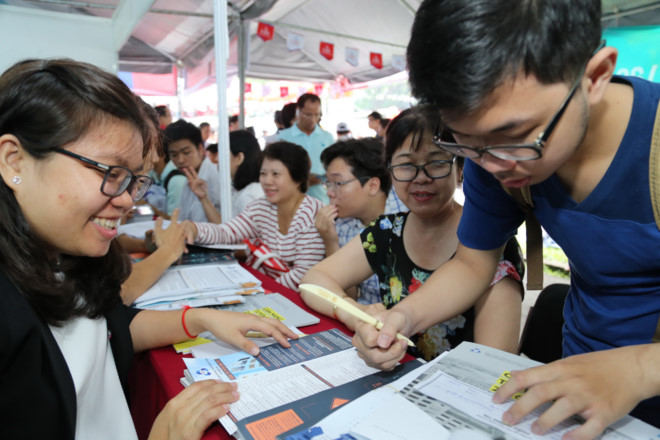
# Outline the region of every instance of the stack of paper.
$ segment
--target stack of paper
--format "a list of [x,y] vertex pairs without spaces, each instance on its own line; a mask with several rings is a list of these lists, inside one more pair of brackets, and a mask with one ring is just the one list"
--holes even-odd
[[180,308],[184,305],[201,306],[231,302],[242,302],[239,295],[250,295],[264,292],[260,281],[237,263],[222,263],[218,264],[193,265],[185,266],[174,266],[168,269],[152,287],[136,300],[135,307],[142,308],[173,309]]
[[379,371],[365,365],[351,345],[351,339],[336,329],[310,335],[291,341],[292,347],[288,349],[275,344],[262,347],[259,356],[255,358],[244,352],[239,352],[214,359],[184,358],[187,367],[185,383],[201,380],[214,379],[228,381],[239,381],[240,400],[232,404],[230,413],[219,420],[232,436],[237,430],[235,422],[242,419],[344,384]]
[[[501,422],[504,412],[513,404],[514,400],[499,405],[492,402],[492,397],[497,388],[508,379],[509,371],[524,369],[539,365],[538,362],[478,344],[463,342],[457,347],[386,387],[379,388],[344,406],[311,428],[301,432],[297,429],[276,438],[283,440],[315,439],[320,440],[343,438],[390,440],[408,438],[442,440],[476,440],[495,439],[516,440],[541,439],[560,440],[565,433],[577,427],[582,422],[576,416],[565,420],[543,436],[536,435],[531,432],[531,425],[549,405],[541,406],[515,426],[508,426]],[[652,439],[660,437],[660,430],[630,416],[626,417],[606,429],[601,439]],[[395,408],[396,417],[383,417]]]

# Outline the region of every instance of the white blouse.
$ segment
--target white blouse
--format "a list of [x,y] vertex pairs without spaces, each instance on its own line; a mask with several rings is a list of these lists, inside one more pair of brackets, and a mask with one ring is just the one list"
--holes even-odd
[[71,320],[62,327],[49,326],[63,354],[74,382],[76,391],[77,410],[75,438],[79,440],[86,439],[119,439],[137,440],[137,435],[117,371],[109,341],[106,318],[94,319],[79,317]]

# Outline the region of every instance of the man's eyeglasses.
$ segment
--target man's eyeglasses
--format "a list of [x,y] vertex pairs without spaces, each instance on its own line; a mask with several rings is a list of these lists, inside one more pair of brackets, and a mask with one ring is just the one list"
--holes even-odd
[[304,117],[306,118],[313,119],[318,119],[322,117],[322,113],[314,113],[302,112],[302,110],[299,114]]
[[54,151],[58,153],[63,154],[92,166],[104,172],[104,178],[100,189],[103,194],[109,197],[115,197],[121,195],[124,191],[128,191],[133,201],[138,201],[144,196],[153,182],[152,178],[142,175],[134,175],[129,169],[119,166],[109,166],[92,160],[61,148],[55,148]]
[[[482,157],[485,152],[499,159],[517,161],[523,161],[539,159],[542,155],[542,150],[579,86],[587,63],[581,71],[562,104],[548,124],[534,142],[515,145],[501,145],[480,147],[476,147],[449,142],[442,140],[442,133],[433,137],[433,143],[437,146],[453,154],[464,157],[474,159]],[[595,50],[594,54],[605,46],[604,39]]]
[[427,177],[433,179],[437,179],[446,177],[451,173],[453,165],[455,161],[455,156],[448,160],[435,160],[422,165],[407,164],[393,165],[388,166],[393,178],[398,181],[407,182],[415,180],[418,175],[420,170],[423,170]]
[[337,191],[341,189],[345,185],[354,181],[358,180],[361,184],[367,181],[371,177],[366,177],[357,177],[347,180],[339,182],[324,181],[323,186],[326,191]]

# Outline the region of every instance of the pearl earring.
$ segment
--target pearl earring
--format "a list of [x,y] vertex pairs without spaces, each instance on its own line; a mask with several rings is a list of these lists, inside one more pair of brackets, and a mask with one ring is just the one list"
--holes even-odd
[[21,183],[22,181],[21,177],[16,175],[12,178],[12,182],[17,185]]

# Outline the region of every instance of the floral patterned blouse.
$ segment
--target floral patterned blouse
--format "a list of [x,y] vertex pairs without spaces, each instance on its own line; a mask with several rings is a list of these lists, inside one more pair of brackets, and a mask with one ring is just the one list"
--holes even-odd
[[[409,257],[403,244],[402,231],[409,213],[399,213],[382,216],[371,222],[360,234],[365,254],[372,270],[378,276],[382,303],[389,309],[420,287],[436,269],[427,269],[419,267]],[[408,349],[411,355],[423,358],[428,361],[465,340],[474,341],[474,327],[475,313],[473,307],[465,312],[451,319],[430,328],[412,338],[417,347]],[[508,242],[491,286],[508,275],[520,283],[524,274],[524,266],[520,249],[515,237]],[[521,286],[521,293],[525,291]]]

